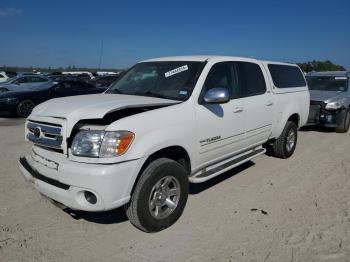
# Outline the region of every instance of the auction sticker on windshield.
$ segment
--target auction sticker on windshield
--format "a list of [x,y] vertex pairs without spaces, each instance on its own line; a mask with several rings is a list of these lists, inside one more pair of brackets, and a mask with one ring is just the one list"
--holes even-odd
[[171,76],[188,70],[188,65],[184,65],[184,66],[179,67],[165,73],[165,77],[167,78]]

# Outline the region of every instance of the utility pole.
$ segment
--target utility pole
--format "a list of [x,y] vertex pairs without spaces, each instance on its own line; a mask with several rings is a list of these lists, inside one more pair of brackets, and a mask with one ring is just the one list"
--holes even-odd
[[100,55],[98,68],[100,69],[101,67],[103,52],[103,40],[101,40],[101,42]]

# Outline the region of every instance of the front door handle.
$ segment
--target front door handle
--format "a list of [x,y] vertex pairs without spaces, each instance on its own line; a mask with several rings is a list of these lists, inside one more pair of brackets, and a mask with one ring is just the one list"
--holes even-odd
[[266,106],[272,106],[274,104],[272,100],[270,100],[266,102]]
[[235,107],[233,110],[234,113],[238,113],[243,111],[243,107]]

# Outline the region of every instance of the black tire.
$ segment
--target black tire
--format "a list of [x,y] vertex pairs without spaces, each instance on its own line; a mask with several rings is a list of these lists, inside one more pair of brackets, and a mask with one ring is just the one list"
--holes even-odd
[[[282,133],[278,139],[274,141],[272,148],[274,156],[280,158],[284,159],[288,158],[293,155],[297,142],[297,127],[295,123],[291,121],[287,121]],[[289,144],[289,136],[292,132],[294,135],[294,143],[293,145]]]
[[[136,227],[145,232],[157,232],[169,227],[176,222],[183,212],[188,197],[189,183],[186,169],[179,163],[170,159],[164,158],[159,158],[149,164],[142,173],[136,185],[130,201],[125,207],[127,216],[132,224]],[[151,197],[157,184],[164,179],[171,177],[175,180],[179,186],[178,192],[180,192],[178,197],[176,206],[165,218],[156,218],[151,209]]]
[[336,127],[335,130],[338,133],[347,133],[349,129],[350,125],[350,113],[349,108],[346,112],[344,117],[340,126]]
[[16,111],[17,116],[25,118],[29,116],[35,106],[35,103],[32,101],[28,99],[27,100],[23,100],[18,103]]

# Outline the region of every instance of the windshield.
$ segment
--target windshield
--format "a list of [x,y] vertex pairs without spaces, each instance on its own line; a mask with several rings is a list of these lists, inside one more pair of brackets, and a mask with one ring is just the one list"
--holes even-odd
[[313,77],[306,77],[309,89],[311,90],[332,91],[347,91],[348,87],[348,78],[346,77],[337,77],[331,76],[333,77],[325,76],[315,76]]
[[4,82],[2,82],[8,84],[12,83],[18,79],[20,77],[13,77]]
[[107,93],[148,96],[183,101],[188,99],[191,94],[205,63],[206,62],[196,62],[176,61],[172,62],[166,61],[168,62],[146,62],[137,64],[132,68],[108,89]]

